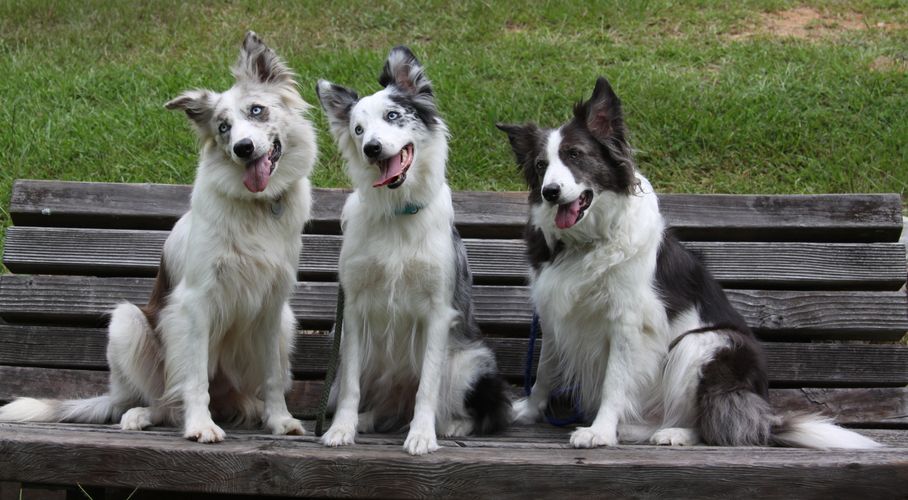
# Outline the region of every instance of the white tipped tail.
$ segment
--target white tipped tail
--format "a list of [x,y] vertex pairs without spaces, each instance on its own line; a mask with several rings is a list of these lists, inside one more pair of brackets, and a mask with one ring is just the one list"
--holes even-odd
[[67,422],[90,423],[106,423],[110,421],[113,415],[113,408],[108,394],[97,397],[77,400],[59,400],[47,399],[19,398],[4,406],[0,407],[0,421],[25,422]]
[[786,446],[819,449],[871,449],[883,447],[884,445],[853,431],[835,425],[831,419],[815,415],[798,415],[785,417],[782,425],[773,430],[772,438],[777,443]]

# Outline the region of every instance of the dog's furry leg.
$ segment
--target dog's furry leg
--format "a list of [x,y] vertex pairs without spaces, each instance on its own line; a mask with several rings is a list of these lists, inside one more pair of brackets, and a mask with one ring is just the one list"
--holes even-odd
[[210,307],[209,300],[201,292],[189,289],[181,283],[172,294],[173,300],[161,313],[160,327],[164,340],[167,364],[166,368],[169,385],[165,399],[179,398],[183,406],[184,437],[202,443],[222,442],[226,436],[223,430],[214,423],[209,409],[210,397],[209,393]]
[[265,350],[262,354],[265,364],[263,391],[264,401],[264,411],[263,420],[268,430],[273,434],[290,434],[303,435],[305,432],[300,421],[292,417],[286,406],[285,392],[290,388],[291,378],[289,364],[289,356],[295,332],[295,317],[286,302],[280,303],[280,311],[267,312],[265,318],[266,327],[265,336],[267,340],[264,344]]
[[341,344],[339,394],[336,411],[332,420],[332,425],[322,437],[321,442],[327,446],[335,447],[354,443],[357,425],[360,399],[360,383],[362,356],[361,352],[363,331],[362,316],[353,312],[352,301],[349,301],[344,313],[344,323]]
[[618,324],[614,337],[610,342],[608,362],[602,387],[600,407],[592,424],[588,427],[579,427],[571,434],[570,443],[574,448],[589,448],[601,446],[613,446],[618,444],[618,421],[634,406],[632,400],[635,381],[646,379],[644,364],[633,356],[641,350],[637,344],[643,334],[642,329],[628,323]]
[[[530,424],[540,420],[547,406],[553,384],[553,380],[557,367],[557,362],[553,353],[553,347],[544,342],[541,347],[535,382],[532,388],[530,396],[518,400],[513,403],[511,419],[513,423],[524,424]],[[551,338],[551,333],[546,337]]]
[[404,449],[412,455],[425,455],[438,449],[436,430],[436,415],[439,403],[442,378],[445,371],[448,338],[452,321],[455,311],[450,310],[446,313],[440,312],[430,320],[425,330],[426,340],[414,410],[414,414],[407,437],[404,443]]

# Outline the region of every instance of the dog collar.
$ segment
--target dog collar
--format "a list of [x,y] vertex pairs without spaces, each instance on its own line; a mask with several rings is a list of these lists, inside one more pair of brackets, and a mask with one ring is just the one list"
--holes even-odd
[[420,205],[410,202],[408,202],[404,207],[395,211],[395,215],[414,215],[420,211],[425,205]]
[[274,218],[279,219],[284,211],[284,205],[282,200],[282,196],[279,196],[271,202],[270,209],[271,213]]

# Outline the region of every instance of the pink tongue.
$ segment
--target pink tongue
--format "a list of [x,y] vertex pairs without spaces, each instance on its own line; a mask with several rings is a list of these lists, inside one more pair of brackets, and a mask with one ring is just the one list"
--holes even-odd
[[556,226],[560,229],[566,229],[572,227],[578,220],[580,213],[580,197],[569,204],[559,205],[555,220]]
[[373,184],[373,187],[382,187],[394,181],[397,177],[401,175],[403,169],[399,153],[386,160],[384,167],[381,162],[379,165],[381,175],[378,181]]
[[254,193],[261,192],[265,190],[269,181],[271,172],[270,171],[272,163],[269,154],[265,154],[253,163],[248,165],[245,170],[244,177],[244,184],[248,190]]

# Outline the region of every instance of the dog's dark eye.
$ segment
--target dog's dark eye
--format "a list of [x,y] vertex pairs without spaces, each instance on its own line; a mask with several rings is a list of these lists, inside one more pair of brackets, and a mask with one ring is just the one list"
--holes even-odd
[[569,150],[568,151],[568,157],[571,159],[575,160],[579,158],[580,154],[579,150],[575,149],[571,149]]
[[535,168],[539,171],[543,171],[546,167],[547,166],[547,162],[543,160],[537,160],[535,164]]
[[218,129],[221,134],[223,134],[230,130],[230,126],[227,122],[223,122],[219,125]]
[[395,111],[391,111],[387,113],[387,119],[390,121],[396,120],[400,117],[400,113],[399,113]]
[[256,116],[260,115],[264,111],[263,107],[258,105],[255,105],[250,108],[250,113],[252,116]]
[[357,135],[361,135],[363,132],[363,127],[359,125],[357,125],[354,129],[355,134]]

